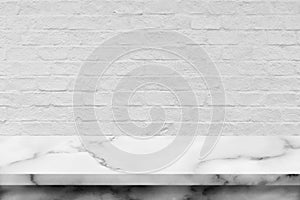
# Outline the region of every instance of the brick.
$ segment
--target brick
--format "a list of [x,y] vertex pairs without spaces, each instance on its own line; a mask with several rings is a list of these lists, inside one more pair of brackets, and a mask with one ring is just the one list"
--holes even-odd
[[282,48],[283,50],[284,56],[286,60],[299,61],[300,59],[300,47],[298,46],[287,46]]
[[18,43],[25,45],[35,45],[33,46],[42,45],[73,45],[78,45],[80,44],[80,40],[75,36],[73,32],[67,31],[27,31],[22,34],[22,41]]
[[290,92],[291,93],[283,92],[281,93],[273,93],[267,94],[263,102],[263,105],[268,106],[288,106],[286,107],[294,106],[298,106],[300,102],[300,96],[298,93],[294,93]]
[[69,52],[69,48],[54,48],[51,47],[47,48],[43,48],[37,49],[39,57],[43,60],[66,60],[68,57]]
[[123,14],[129,14],[136,15],[141,14],[145,12],[145,5],[149,2],[129,1],[130,2],[122,1],[83,1],[81,2],[80,3],[80,14],[89,15],[102,15]]
[[277,78],[261,77],[257,78],[239,77],[233,77],[231,78],[225,78],[224,77],[223,82],[225,89],[225,90],[240,91],[285,91],[297,91],[299,90],[298,86],[299,82],[299,78]]
[[78,14],[80,6],[79,2],[75,1],[32,1],[34,2],[28,1],[24,1],[19,4],[19,12],[17,12],[21,15],[73,15]]
[[178,2],[177,11],[177,12],[181,13],[192,14],[202,14],[207,13],[208,6],[206,2],[205,1],[189,0],[191,1],[181,0]]
[[300,14],[300,5],[299,1],[286,1],[288,2],[282,1],[273,1],[271,2],[270,3],[271,13],[280,14],[290,14],[288,15],[296,14]]
[[235,14],[237,12],[238,8],[238,2],[232,1],[210,1],[208,4],[208,13],[211,14]]
[[35,60],[39,60],[39,57],[35,48],[31,47],[11,47],[13,48],[9,48],[6,53],[6,60],[13,61]]
[[268,43],[274,45],[274,44],[281,45],[289,45],[296,44],[297,42],[297,40],[296,33],[292,31],[287,32],[279,31],[270,31],[268,32],[267,33],[268,39]]
[[[175,14],[177,10],[177,2],[176,2],[169,0],[164,0],[162,1],[156,0],[152,1],[147,1],[143,3],[143,13],[148,14],[165,14],[163,15],[170,14]],[[137,2],[134,2],[134,4],[137,4]],[[132,12],[130,13],[134,13],[136,12]],[[129,7],[128,4],[127,7]]]
[[258,106],[265,105],[263,104],[266,98],[266,95],[262,93],[258,92],[238,92],[226,91],[226,105],[231,106]]
[[226,60],[252,60],[254,55],[254,48],[250,46],[246,46],[244,47],[225,47],[223,51],[223,59]]
[[206,32],[207,42],[209,44],[229,44],[233,45],[234,44],[238,44],[240,40],[239,37],[239,35],[237,31],[218,31],[214,30],[212,31],[208,31]]
[[214,29],[220,29],[221,27],[221,21],[220,17],[214,16],[196,16],[198,17],[194,17],[191,22],[191,28],[194,29],[209,29],[207,30]]
[[268,36],[266,31],[264,30],[241,30],[239,31],[238,32],[239,44],[242,45],[264,45],[268,43]]
[[299,19],[300,21],[300,15],[292,15],[290,16],[285,16],[284,20],[285,24],[286,31],[287,30],[299,30],[300,28]]
[[8,120],[11,121],[50,121],[69,121],[73,119],[72,108],[68,108],[64,107],[63,108],[53,107],[26,107],[22,108],[8,108]]
[[[71,62],[73,61],[67,62],[69,61],[55,61],[50,64],[51,66],[50,71],[51,69],[51,74],[55,76],[75,76],[73,77],[77,76],[78,73],[82,64],[80,61],[76,62],[77,61]],[[45,65],[45,63],[44,63],[40,65]]]
[[[243,30],[273,30],[284,29],[288,26],[286,26],[286,21],[292,19],[287,19],[286,17],[282,16],[255,16],[257,15],[249,16],[238,16],[235,15],[231,16],[225,16],[221,18],[221,24],[222,28],[226,29]],[[291,24],[294,21],[290,21]]]
[[300,118],[300,110],[296,108],[291,109],[289,108],[285,109],[284,109],[280,112],[282,112],[282,117],[283,121],[288,122],[299,122]]
[[216,62],[216,66],[217,65],[219,71],[222,76],[256,76],[254,75],[262,76],[269,75],[268,71],[267,62],[255,61],[236,61],[232,60],[234,61]]
[[285,52],[284,47],[278,46],[266,46],[262,47],[255,47],[253,50],[253,55],[252,59],[255,60],[275,61],[281,60],[285,60]]
[[38,89],[42,91],[65,91],[71,88],[71,84],[73,80],[72,78],[63,77],[51,78],[45,77],[47,78],[38,78],[37,81]]
[[236,122],[234,121],[241,122],[279,122],[282,120],[281,117],[281,111],[278,109],[257,108],[229,108],[227,109],[226,110],[226,121],[229,122]]
[[31,62],[32,63],[22,62],[11,62],[6,64],[5,74],[8,76],[15,76],[19,77],[30,76],[47,76],[51,75],[51,65],[47,63]]
[[21,40],[21,34],[20,32],[8,31],[1,31],[0,34],[0,44],[5,45],[5,46],[8,45],[15,45],[20,44]]
[[5,86],[4,91],[35,91],[37,90],[37,86],[36,79],[30,77],[26,78],[22,78],[23,77],[19,78],[9,78],[2,80],[5,81]]
[[19,9],[20,9],[17,1],[14,1],[10,2],[0,2],[0,15],[6,16],[9,15],[15,15],[19,13]]
[[269,14],[271,13],[271,8],[269,3],[268,2],[260,1],[240,1],[237,7],[238,13],[242,14],[251,15]]
[[297,62],[285,61],[276,61],[272,62],[268,62],[267,67],[266,65],[266,70],[268,73],[268,74],[276,76],[292,76],[297,75],[298,71],[297,70]]

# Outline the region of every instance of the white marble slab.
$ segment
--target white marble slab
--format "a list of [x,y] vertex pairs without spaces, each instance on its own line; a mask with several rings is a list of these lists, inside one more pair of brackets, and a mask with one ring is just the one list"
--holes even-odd
[[[125,173],[113,170],[110,164],[94,158],[95,156],[87,152],[83,147],[78,137],[74,136],[15,136],[13,137],[0,137],[0,184],[5,185],[110,185],[193,185],[197,184],[212,185],[222,185],[226,184],[237,185],[258,185],[265,184],[278,185],[300,184],[300,143],[300,137],[296,136],[283,137],[269,136],[222,136],[210,155],[203,160],[199,159],[200,151],[200,147],[203,143],[205,137],[197,137],[193,144],[185,153],[181,158],[171,165],[159,171],[151,173],[133,174],[135,173]],[[153,138],[152,149],[148,149],[144,144],[133,143],[129,137],[121,136],[111,141],[117,146],[128,151],[143,153],[148,153],[165,145],[174,139],[172,136],[161,136]]]

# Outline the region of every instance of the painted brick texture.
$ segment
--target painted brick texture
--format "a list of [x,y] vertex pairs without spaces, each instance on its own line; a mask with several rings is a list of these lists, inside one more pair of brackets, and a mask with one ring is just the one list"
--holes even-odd
[[[173,67],[186,78],[197,95],[199,115],[199,135],[204,134],[209,126],[212,114],[212,106],[225,106],[227,112],[222,135],[300,135],[300,1],[282,0],[265,1],[259,0],[206,1],[188,0],[163,1],[119,0],[108,1],[100,0],[40,0],[0,0],[0,135],[76,135],[73,113],[73,92],[75,80],[81,66],[92,52],[104,41],[120,33],[138,29],[153,28],[176,31],[192,39],[206,51],[220,72],[226,95],[226,105],[212,105],[209,92],[202,78],[197,75],[181,60],[166,53],[151,51],[141,51],[121,59],[111,67],[97,86],[95,96],[95,111],[102,129],[107,134],[122,134],[114,123],[110,104],[114,87],[133,66],[152,63]],[[151,120],[149,111],[153,105],[159,105],[165,108],[166,116],[166,123],[159,135],[175,135],[180,123],[196,123],[194,108],[189,105],[180,105],[172,93],[156,86],[148,86],[135,93],[132,98],[132,105],[129,109],[130,118],[139,126],[145,126]],[[188,89],[174,82],[175,93],[184,93]],[[180,119],[181,108],[189,113],[189,117]],[[89,123],[91,116],[83,116],[79,119]],[[87,72],[86,79],[95,78],[91,72]],[[86,105],[93,105],[93,102],[86,102]],[[125,119],[119,123],[128,123]],[[94,65],[96,71],[98,65]]]

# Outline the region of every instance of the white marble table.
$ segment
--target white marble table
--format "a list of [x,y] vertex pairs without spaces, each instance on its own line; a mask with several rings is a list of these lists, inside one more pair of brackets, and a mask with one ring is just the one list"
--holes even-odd
[[[112,169],[107,164],[95,158],[83,148],[78,136],[18,136],[4,137],[0,137],[0,184],[3,185],[226,185],[224,184],[233,185],[300,185],[300,137],[296,136],[279,137],[275,136],[222,136],[210,155],[203,160],[198,159],[199,153],[199,146],[201,146],[205,137],[198,136],[192,145],[179,160],[167,167],[159,171],[152,173],[143,173],[139,174],[118,172]],[[132,148],[127,150],[134,151],[142,147],[131,144],[127,136],[121,136],[113,139],[113,143],[119,147]],[[160,136],[155,138],[161,142],[153,142],[160,145],[167,143],[174,138],[170,136]],[[144,147],[145,152],[150,150]]]

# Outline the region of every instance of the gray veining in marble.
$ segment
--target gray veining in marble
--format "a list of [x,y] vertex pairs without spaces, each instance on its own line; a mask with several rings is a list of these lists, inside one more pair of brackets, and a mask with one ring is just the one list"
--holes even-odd
[[75,186],[77,187],[72,186],[32,187],[27,187],[6,186],[1,188],[0,193],[0,199],[3,200],[60,200],[134,200],[194,200],[273,200],[300,200],[300,188],[297,186],[253,186],[249,187],[241,186],[224,186],[220,187],[204,186],[142,186],[144,187],[136,186]]
[[[176,162],[160,171],[153,173],[133,174],[135,173],[126,173],[116,170],[119,166],[113,166],[108,163],[98,155],[88,153],[83,147],[77,137],[63,136],[45,136],[37,137],[18,136],[14,137],[0,137],[0,184],[3,185],[300,185],[300,137],[294,136],[283,137],[267,136],[253,136],[243,137],[227,136],[221,137],[218,144],[209,156],[204,160],[199,160],[197,156],[199,153],[199,146],[204,139],[202,137],[198,137],[188,151]],[[129,140],[126,138],[117,138],[111,141],[122,148],[126,148],[130,147],[132,151],[141,152],[140,148],[145,150],[144,146],[129,145]],[[159,144],[169,141],[170,137],[159,137]],[[159,147],[155,139],[152,148]],[[104,144],[100,141],[100,145]]]

